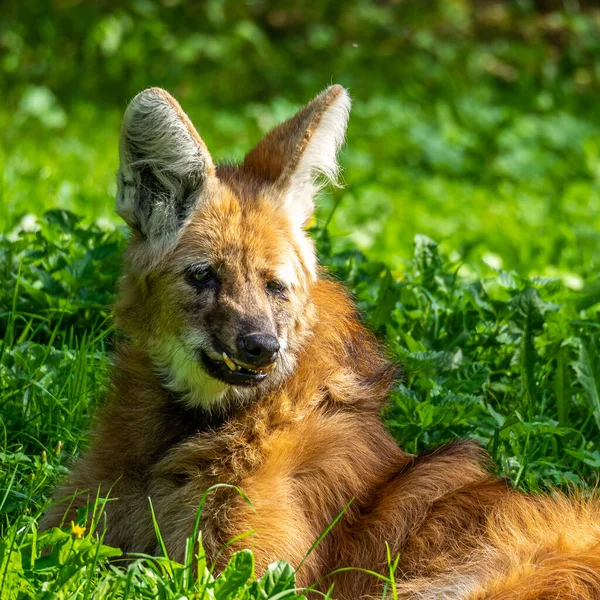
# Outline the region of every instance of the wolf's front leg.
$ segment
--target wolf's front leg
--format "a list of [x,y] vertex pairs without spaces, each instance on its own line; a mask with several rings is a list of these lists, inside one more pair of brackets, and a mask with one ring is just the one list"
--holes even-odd
[[[201,508],[200,504],[206,492],[214,483],[199,475],[186,478],[163,478],[153,483],[152,496],[154,510],[160,531],[170,557],[178,561],[183,561],[187,538],[192,535],[195,521],[200,510],[200,525],[202,540],[208,563],[214,563],[218,572],[222,570],[234,552],[246,547],[253,550],[257,575],[262,574],[270,563],[283,558],[287,560],[295,567],[299,566],[315,540],[318,536],[294,492],[292,483],[284,477],[269,481],[251,478],[241,482],[238,487],[243,491],[243,496],[233,487],[215,487],[207,493]],[[307,585],[313,583],[316,575],[311,568],[311,558],[302,569],[301,582]]]

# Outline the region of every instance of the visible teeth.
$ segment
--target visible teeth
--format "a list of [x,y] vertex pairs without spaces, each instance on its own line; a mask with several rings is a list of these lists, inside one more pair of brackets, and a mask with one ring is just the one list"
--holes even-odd
[[276,367],[276,363],[274,363],[265,367],[261,367],[257,369],[250,368],[249,366],[242,366],[233,361],[225,352],[222,352],[222,357],[224,362],[229,369],[233,372],[243,370],[253,374],[265,374],[275,369]]
[[222,354],[223,360],[227,366],[231,371],[235,371],[240,369],[240,367],[233,362],[227,355],[224,351]]

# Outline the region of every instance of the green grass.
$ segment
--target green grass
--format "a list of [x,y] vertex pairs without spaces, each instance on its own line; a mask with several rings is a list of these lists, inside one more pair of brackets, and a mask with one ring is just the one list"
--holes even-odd
[[[96,505],[96,523],[79,540],[68,523],[65,531],[38,532],[38,522],[49,501],[51,490],[86,442],[86,430],[104,391],[113,332],[110,309],[126,237],[112,211],[119,122],[126,100],[141,87],[158,83],[170,88],[182,100],[216,158],[239,158],[264,132],[333,79],[349,86],[355,102],[343,160],[345,187],[324,195],[314,232],[322,262],[350,286],[369,325],[384,339],[405,370],[383,417],[401,446],[414,453],[458,436],[474,437],[491,452],[500,473],[524,490],[595,485],[600,464],[600,279],[600,114],[597,109],[600,16],[584,7],[537,14],[525,1],[474,14],[468,2],[433,3],[429,11],[415,10],[412,2],[377,4],[355,0],[345,14],[333,1],[311,14],[275,2],[273,10],[224,2],[171,5],[142,2],[100,13],[93,2],[47,12],[42,2],[27,3],[30,16],[17,7],[0,26],[0,82],[7,91],[0,118],[0,598],[294,598],[294,573],[284,561],[273,565],[267,574],[254,573],[251,552],[238,553],[225,573],[216,579],[191,542],[183,566],[162,558],[137,557],[129,564],[102,543],[102,501]],[[63,44],[55,61],[55,36]],[[54,549],[43,557],[40,550],[49,543]],[[181,19],[186,9],[199,18]]]

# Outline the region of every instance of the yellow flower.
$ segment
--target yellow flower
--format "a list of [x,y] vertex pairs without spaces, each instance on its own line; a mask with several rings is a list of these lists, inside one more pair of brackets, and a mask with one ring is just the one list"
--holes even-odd
[[86,528],[75,524],[74,521],[71,521],[71,535],[80,540],[85,532]]

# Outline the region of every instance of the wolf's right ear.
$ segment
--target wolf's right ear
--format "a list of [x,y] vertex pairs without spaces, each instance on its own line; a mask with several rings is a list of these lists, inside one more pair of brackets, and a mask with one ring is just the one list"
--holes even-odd
[[201,198],[203,186],[214,173],[214,166],[207,148],[187,116],[173,97],[161,88],[150,88],[140,93],[131,101],[124,115],[119,145],[120,161],[116,202],[116,211],[141,238],[149,242],[155,250],[165,249],[175,238],[178,230]]

